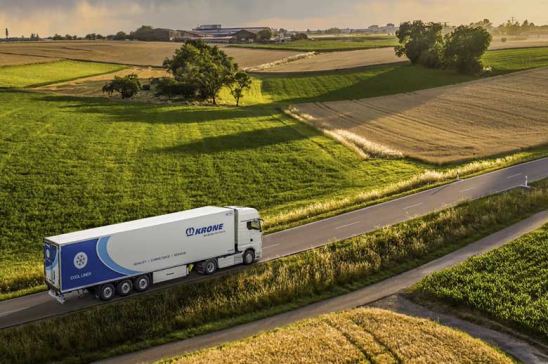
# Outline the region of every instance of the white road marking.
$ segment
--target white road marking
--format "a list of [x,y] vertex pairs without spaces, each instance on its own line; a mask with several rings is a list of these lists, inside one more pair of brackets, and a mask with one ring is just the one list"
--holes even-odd
[[420,202],[415,204],[414,204],[403,208],[403,210],[411,209],[412,208],[417,207],[423,204],[424,203]]
[[506,179],[509,179],[517,177],[522,175],[522,173],[519,173],[506,177]]
[[275,247],[280,245],[280,243],[276,243],[278,244],[274,244],[267,246],[263,247],[263,251],[264,250]]
[[460,191],[461,192],[466,192],[470,191],[474,189],[474,187],[470,187],[472,188],[468,188]]
[[361,222],[362,221],[359,221],[355,222],[339,226],[334,229],[342,229],[350,226],[355,225]]

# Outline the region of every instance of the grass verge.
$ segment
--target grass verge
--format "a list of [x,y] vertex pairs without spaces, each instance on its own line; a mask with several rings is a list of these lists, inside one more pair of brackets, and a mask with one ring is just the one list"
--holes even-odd
[[[223,362],[228,358],[239,358],[237,363],[280,362],[319,363],[335,362],[362,363],[387,363],[414,362],[435,363],[441,360],[445,362],[496,363],[514,363],[507,356],[483,342],[464,333],[428,320],[415,318],[385,310],[368,308],[358,308],[349,311],[324,315],[260,334],[254,337],[199,351],[195,353],[161,361],[162,364],[205,363]],[[281,351],[280,343],[284,343]]]
[[480,256],[471,258],[458,266],[436,273],[426,278],[414,287],[413,298],[421,302],[426,301],[440,302],[459,308],[470,309],[541,340],[548,345],[548,288],[546,284],[548,280],[548,224],[540,229],[520,238],[498,249]]
[[257,265],[241,272],[194,284],[180,286],[110,304],[97,306],[91,309],[0,331],[0,341],[12,343],[0,348],[0,361],[15,362],[41,362],[61,360],[69,362],[84,362],[161,343],[183,338],[252,320],[356,289],[417,266],[481,238],[547,207],[548,203],[548,179],[535,184],[532,190],[515,190],[463,204],[425,217],[284,258]]
[[2,67],[0,74],[0,88],[27,87],[36,87],[58,82],[70,81],[84,77],[92,76],[110,73],[124,69],[125,66],[110,64],[88,62],[68,61],[55,61],[57,62],[39,63],[26,65],[8,66]]

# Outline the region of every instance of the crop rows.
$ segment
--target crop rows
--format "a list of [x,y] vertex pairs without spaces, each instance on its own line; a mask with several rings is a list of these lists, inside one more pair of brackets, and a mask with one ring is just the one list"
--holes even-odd
[[443,362],[496,363],[513,363],[510,359],[481,341],[463,333],[428,320],[415,318],[380,309],[360,308],[349,311],[324,315],[261,334],[251,338],[204,350],[184,356],[163,361],[162,364],[207,363],[222,363],[228,358],[236,358],[237,363],[277,363],[282,362],[315,363],[341,362],[352,363],[365,362],[386,364],[406,362],[437,363]]
[[447,302],[451,304],[474,309],[486,314],[495,319],[533,334],[545,340],[548,336],[548,224],[540,229],[496,250],[481,256],[472,258],[458,266],[429,276],[417,286],[417,293],[424,296]]
[[38,362],[64,359],[87,361],[109,354],[109,350],[124,350],[185,337],[224,326],[257,318],[274,310],[278,311],[305,304],[345,290],[359,287],[420,264],[484,236],[548,206],[548,180],[537,184],[532,191],[516,190],[475,201],[422,218],[281,259],[260,264],[238,273],[199,283],[179,286],[142,296],[138,296],[92,309],[0,331],[0,342],[10,342],[7,346],[0,347],[0,361],[13,362]]

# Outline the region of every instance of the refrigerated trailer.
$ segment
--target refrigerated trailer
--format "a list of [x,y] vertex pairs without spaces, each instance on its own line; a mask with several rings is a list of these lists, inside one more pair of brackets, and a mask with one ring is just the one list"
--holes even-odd
[[50,294],[63,304],[67,293],[77,291],[90,291],[102,300],[109,300],[116,296],[126,296],[135,291],[139,292],[146,291],[153,284],[173,279],[185,277],[193,266],[200,274],[212,274],[218,269],[240,264],[250,264],[262,257],[262,238],[261,221],[258,211],[252,208],[240,207],[204,207],[191,210],[80,231],[46,238],[44,245],[44,268],[45,280]]

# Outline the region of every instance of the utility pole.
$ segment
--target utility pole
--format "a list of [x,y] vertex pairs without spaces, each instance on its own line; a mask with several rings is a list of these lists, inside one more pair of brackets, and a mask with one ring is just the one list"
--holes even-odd
[[9,31],[7,27],[5,29],[5,36],[7,42],[9,38]]

